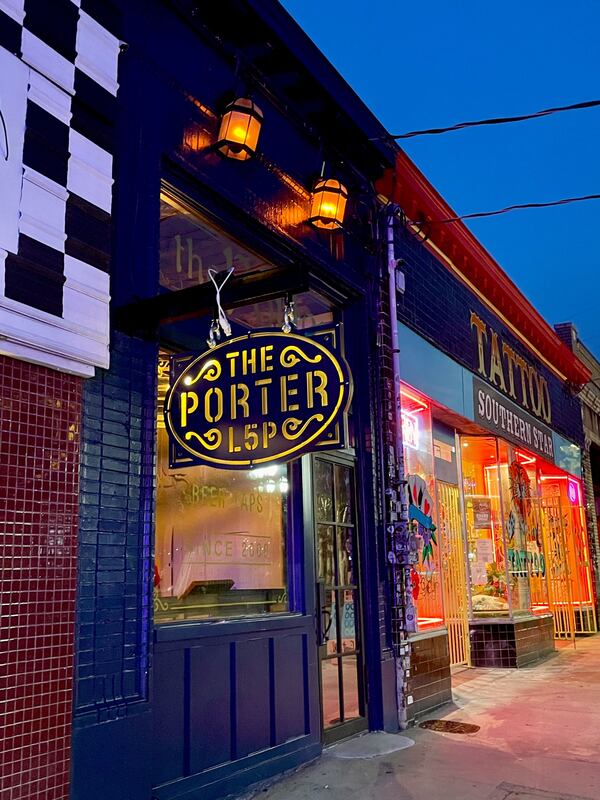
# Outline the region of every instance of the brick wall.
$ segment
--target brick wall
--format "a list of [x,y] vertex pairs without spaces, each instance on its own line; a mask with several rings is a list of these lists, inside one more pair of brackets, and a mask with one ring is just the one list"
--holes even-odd
[[72,710],[73,635],[75,618],[81,379],[0,355],[0,799],[5,800],[65,800],[68,796]]
[[86,382],[83,401],[80,516],[75,714],[77,718],[89,717],[88,723],[113,720],[127,715],[132,704],[147,698],[150,621],[151,533],[153,504],[156,346],[115,333],[111,353],[111,368],[109,372],[99,370],[95,378]]
[[396,236],[397,256],[405,258],[406,290],[398,305],[398,316],[401,321],[465,367],[476,373],[477,367],[476,341],[470,326],[470,311],[474,312],[498,333],[500,337],[537,369],[547,380],[552,402],[552,422],[550,427],[564,436],[579,444],[583,444],[583,433],[579,401],[557,377],[537,359],[491,311],[457,278],[441,263],[405,228],[400,228]]

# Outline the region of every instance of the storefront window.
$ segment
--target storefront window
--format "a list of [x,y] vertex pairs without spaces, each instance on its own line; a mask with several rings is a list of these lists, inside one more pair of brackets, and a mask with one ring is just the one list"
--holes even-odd
[[427,400],[409,386],[401,386],[404,469],[407,482],[410,525],[418,544],[418,558],[411,571],[412,595],[416,610],[417,630],[428,630],[444,626],[441,576],[440,545],[436,511],[431,411]]
[[[537,475],[539,460],[536,456],[516,448],[510,448],[507,486],[504,491],[505,503],[505,513],[507,520],[509,573],[512,579],[513,595],[513,611],[544,613],[549,612],[549,602],[545,551]],[[509,447],[502,441],[500,445],[507,451]],[[510,538],[514,528],[514,536]]]
[[[291,489],[289,466],[276,464],[250,470],[225,470],[209,466],[169,469],[169,442],[163,419],[163,400],[169,384],[169,353],[165,350],[159,358],[158,385],[154,606],[156,622],[264,614],[288,611],[286,547],[288,532],[288,493]],[[273,265],[240,244],[166,189],[160,195],[160,287],[173,293],[209,282],[209,269],[218,272],[233,268],[236,275],[273,269]],[[300,331],[334,322],[331,303],[312,290],[266,300],[225,308],[234,336],[252,329],[282,329],[284,309],[288,302],[294,303],[294,327]],[[205,350],[213,309],[205,308],[192,317],[184,315],[161,324],[160,338],[172,351]]]
[[585,520],[581,481],[548,464],[542,463],[539,470],[539,485],[548,559],[547,567],[551,599],[554,607],[566,609],[558,618],[558,625],[573,626],[577,632],[593,632],[596,626],[591,575],[590,557]]
[[[228,315],[231,321],[248,328],[259,328],[280,327],[283,319],[285,302],[285,298],[276,298],[271,300],[247,305],[231,310]],[[295,329],[301,331],[333,323],[333,313],[329,304],[315,292],[311,291],[293,295],[295,322]]]
[[463,436],[461,440],[462,466],[467,525],[472,612],[474,616],[487,616],[554,613],[556,635],[568,637],[572,631],[591,632],[596,627],[581,482],[538,457],[498,439],[482,436]]
[[159,284],[165,290],[176,291],[209,282],[208,270],[213,269],[218,272],[234,266],[236,274],[261,271],[272,268],[271,264],[243,247],[188,207],[165,192],[161,192],[160,203],[160,259]]
[[468,557],[472,611],[474,616],[496,616],[509,614],[509,583],[505,553],[505,536],[502,509],[502,473],[507,471],[507,456],[503,454],[504,463],[500,462],[496,439],[489,437],[462,437],[461,442],[463,483],[466,517]]
[[168,385],[168,356],[162,353],[159,362],[159,409],[157,429],[157,486],[154,597],[155,622],[263,614],[287,611],[286,546],[289,480],[287,465],[273,465],[246,471],[223,470],[207,466],[194,466],[187,469],[169,470],[167,434],[162,419],[162,401]]
[[[530,477],[521,459],[517,457],[514,449],[502,440],[498,440],[499,470],[501,485],[501,497],[506,536],[508,583],[513,614],[529,613],[531,609],[530,580],[530,566],[528,556],[529,548],[533,546],[532,538],[535,534],[536,529],[532,504],[532,487]],[[535,481],[533,487],[535,493]]]

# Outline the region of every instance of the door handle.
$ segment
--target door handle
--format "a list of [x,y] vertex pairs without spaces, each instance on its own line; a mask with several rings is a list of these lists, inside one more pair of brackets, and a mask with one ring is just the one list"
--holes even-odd
[[319,580],[316,584],[316,597],[317,601],[316,618],[316,627],[318,643],[319,647],[324,644],[332,623],[332,618],[331,611],[327,606],[327,602],[326,585],[324,580]]

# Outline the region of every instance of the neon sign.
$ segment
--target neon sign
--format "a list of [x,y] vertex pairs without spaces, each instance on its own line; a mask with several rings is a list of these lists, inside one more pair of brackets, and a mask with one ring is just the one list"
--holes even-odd
[[575,505],[579,505],[579,488],[576,482],[570,479],[569,478],[567,485],[567,492],[570,502]]
[[401,411],[403,445],[411,448],[418,449],[419,443],[419,430],[418,419],[416,415],[406,411]]

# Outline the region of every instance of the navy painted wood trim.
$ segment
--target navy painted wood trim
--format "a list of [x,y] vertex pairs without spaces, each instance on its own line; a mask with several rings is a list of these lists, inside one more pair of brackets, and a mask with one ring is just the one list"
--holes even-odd
[[219,766],[183,780],[174,781],[153,789],[152,800],[173,800],[184,797],[188,800],[212,800],[237,792],[257,782],[281,773],[307,762],[319,756],[322,751],[322,744],[313,737],[307,736],[283,744],[266,752],[253,754],[230,764]]
[[184,665],[183,686],[184,690],[183,705],[183,723],[184,737],[186,744],[183,750],[183,771],[185,775],[189,775],[191,771],[190,768],[190,755],[191,725],[190,721],[191,715],[190,711],[191,691],[191,666],[190,668],[191,654],[190,649],[184,649]]
[[[371,435],[372,406],[377,402],[377,384],[371,379],[377,356],[376,346],[377,338],[376,321],[369,315],[368,303],[358,303],[344,311],[344,322],[346,355],[361,391],[355,391],[352,408],[357,439],[355,469],[356,478],[359,561],[361,584],[364,687],[369,727],[372,731],[383,729],[384,720],[381,661],[382,657],[381,616],[382,606],[379,587],[385,578],[385,570],[380,570],[378,555],[381,551],[385,552],[385,543],[382,539],[383,528],[379,521],[378,492],[375,482],[372,455],[374,449],[368,439]],[[362,330],[363,336],[352,336],[349,331]]]
[[305,584],[304,531],[303,516],[301,460],[294,460],[289,464],[291,490],[288,495],[288,518],[289,522],[286,541],[288,572],[287,576],[289,607],[290,611],[298,613],[306,613],[304,598],[305,594],[304,588]]
[[154,638],[156,643],[181,642],[190,640],[210,638],[219,639],[223,637],[238,636],[246,634],[253,635],[264,632],[285,631],[292,631],[306,628],[307,622],[311,624],[312,620],[301,614],[275,614],[266,618],[253,618],[243,619],[169,623],[157,625],[154,630]]
[[230,687],[229,691],[230,703],[230,755],[231,761],[235,761],[238,757],[237,750],[237,706],[236,702],[237,698],[237,674],[236,651],[236,643],[232,641],[229,647],[230,655]]

